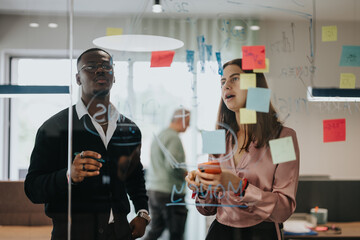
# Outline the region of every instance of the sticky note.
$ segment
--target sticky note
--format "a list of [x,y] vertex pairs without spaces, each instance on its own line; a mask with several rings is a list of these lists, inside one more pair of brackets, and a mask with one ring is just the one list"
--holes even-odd
[[324,42],[337,41],[337,26],[333,25],[334,26],[323,26],[322,29],[322,41]]
[[221,130],[211,131],[201,131],[202,138],[203,142],[203,153],[214,154],[222,154],[226,152],[225,137],[225,129],[219,129]]
[[121,35],[122,35],[123,31],[123,29],[121,28],[110,28],[110,27],[106,29],[106,36]]
[[256,124],[257,120],[256,115],[256,111],[252,110],[249,110],[245,108],[241,108],[240,111],[240,123],[243,124]]
[[194,51],[190,50],[186,50],[186,60],[189,71],[189,72],[193,72],[194,70]]
[[215,55],[216,55],[216,59],[218,64],[218,73],[221,77],[223,74],[223,70],[221,60],[221,54],[220,52],[216,52]]
[[266,68],[264,69],[254,69],[253,72],[258,73],[268,73],[269,71],[269,59],[267,58],[265,58],[265,62]]
[[174,57],[175,51],[153,51],[151,57],[151,63],[150,67],[170,67]]
[[240,76],[240,89],[256,88],[256,74],[254,73],[241,73]]
[[258,112],[265,112],[265,113],[269,111],[271,92],[271,90],[266,88],[249,88],[247,93],[246,108],[250,110],[254,110]]
[[272,159],[274,164],[277,164],[286,162],[296,160],[296,156],[293,141],[291,135],[287,137],[270,140],[269,143]]
[[340,88],[354,89],[355,87],[356,76],[354,74],[350,73],[341,73],[340,76]]
[[357,67],[360,66],[360,46],[342,46],[342,52],[339,66],[353,66]]
[[323,140],[324,142],[328,142],[345,141],[346,137],[346,120],[344,119],[332,119],[330,120],[323,120]]
[[212,45],[207,45],[205,44],[207,56],[207,61],[210,61],[212,56]]
[[266,68],[265,61],[265,46],[242,46],[242,51],[243,55],[242,60],[242,66],[243,70],[261,69],[265,69]]

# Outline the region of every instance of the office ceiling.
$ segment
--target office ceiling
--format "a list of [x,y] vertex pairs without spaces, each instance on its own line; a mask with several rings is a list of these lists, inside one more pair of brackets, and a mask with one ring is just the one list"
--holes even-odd
[[[360,1],[354,0],[253,0],[162,0],[163,12],[159,14],[152,13],[151,9],[154,0],[74,0],[74,14],[77,16],[92,16],[96,17],[111,16],[126,16],[186,18],[187,17],[208,17],[221,16],[238,17],[260,19],[285,19],[293,16],[308,19],[314,17],[314,6],[316,10],[316,19],[344,20],[359,21],[360,17]],[[66,15],[68,12],[68,0],[0,0],[0,14],[41,15]]]

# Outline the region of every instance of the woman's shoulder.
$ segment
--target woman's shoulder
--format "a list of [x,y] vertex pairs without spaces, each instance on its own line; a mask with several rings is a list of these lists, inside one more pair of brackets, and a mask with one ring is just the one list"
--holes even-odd
[[296,136],[296,131],[294,129],[287,127],[283,126],[279,137],[282,138],[282,137],[291,136]]

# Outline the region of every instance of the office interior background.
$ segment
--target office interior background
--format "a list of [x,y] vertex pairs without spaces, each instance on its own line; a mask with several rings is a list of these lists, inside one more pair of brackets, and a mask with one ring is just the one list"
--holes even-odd
[[[114,0],[93,1],[83,0],[70,1],[20,0],[16,1],[0,0],[0,85],[31,86],[70,86],[71,94],[48,93],[44,94],[12,94],[2,91],[0,95],[0,178],[3,183],[23,180],[27,170],[36,132],[43,122],[55,113],[76,103],[79,98],[79,89],[75,81],[76,59],[81,52],[94,46],[94,39],[106,36],[111,27],[125,34],[155,35],[173,38],[183,41],[184,46],[175,50],[174,58],[170,67],[150,68],[151,52],[134,52],[125,50],[109,50],[114,59],[116,80],[111,95],[111,100],[118,110],[138,124],[143,134],[141,157],[145,170],[149,163],[151,142],[155,134],[168,125],[173,109],[181,107],[189,109],[195,114],[191,121],[191,129],[181,136],[186,154],[188,170],[196,169],[197,163],[207,161],[207,155],[202,152],[201,130],[214,130],[220,95],[219,59],[215,55],[220,52],[222,64],[229,60],[242,57],[242,46],[265,45],[266,56],[269,60],[269,72],[265,74],[271,93],[271,99],[282,121],[297,132],[300,150],[300,176],[305,177],[316,177],[338,181],[360,181],[360,158],[358,152],[360,137],[360,98],[344,99],[328,96],[319,101],[311,97],[312,89],[321,88],[340,88],[341,73],[351,73],[356,77],[355,88],[360,88],[360,66],[344,66],[340,64],[343,46],[360,47],[360,2],[355,0],[267,0],[161,0],[162,10],[159,14],[152,11],[153,0],[118,1]],[[346,141],[323,142],[323,119],[346,119]],[[201,239],[206,231],[206,219],[197,213],[194,206],[188,205],[189,214],[185,239]],[[336,27],[336,40],[326,41],[323,35],[324,27]],[[186,50],[194,51],[194,69],[190,70]],[[212,50],[199,48],[199,39],[202,35],[206,45],[211,45]],[[358,49],[353,55],[360,60],[360,53]],[[5,217],[13,216],[9,212],[3,211]]]

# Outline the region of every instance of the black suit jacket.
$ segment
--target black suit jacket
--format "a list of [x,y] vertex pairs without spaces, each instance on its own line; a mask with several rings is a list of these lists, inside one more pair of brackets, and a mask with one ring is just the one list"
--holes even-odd
[[[126,172],[126,178],[121,180],[118,176],[118,160],[120,156],[130,156],[136,148],[141,145],[141,132],[134,122],[121,115],[117,122],[117,127],[106,149],[101,139],[93,125],[88,115],[84,115],[79,121],[75,106],[73,107],[72,155],[74,159],[74,153],[89,150],[100,153],[105,162],[100,170],[100,176],[86,178],[81,182],[72,186],[72,214],[97,213],[108,214],[111,207],[115,215],[127,216],[130,209],[127,193],[134,204],[136,212],[140,209],[148,209],[147,199],[143,169],[138,153],[136,158],[121,168]],[[49,217],[54,218],[67,213],[68,205],[67,179],[66,175],[67,169],[68,135],[68,109],[64,109],[45,122],[38,130],[27,176],[25,182],[25,191],[29,199],[35,203],[45,203],[45,212]]]

